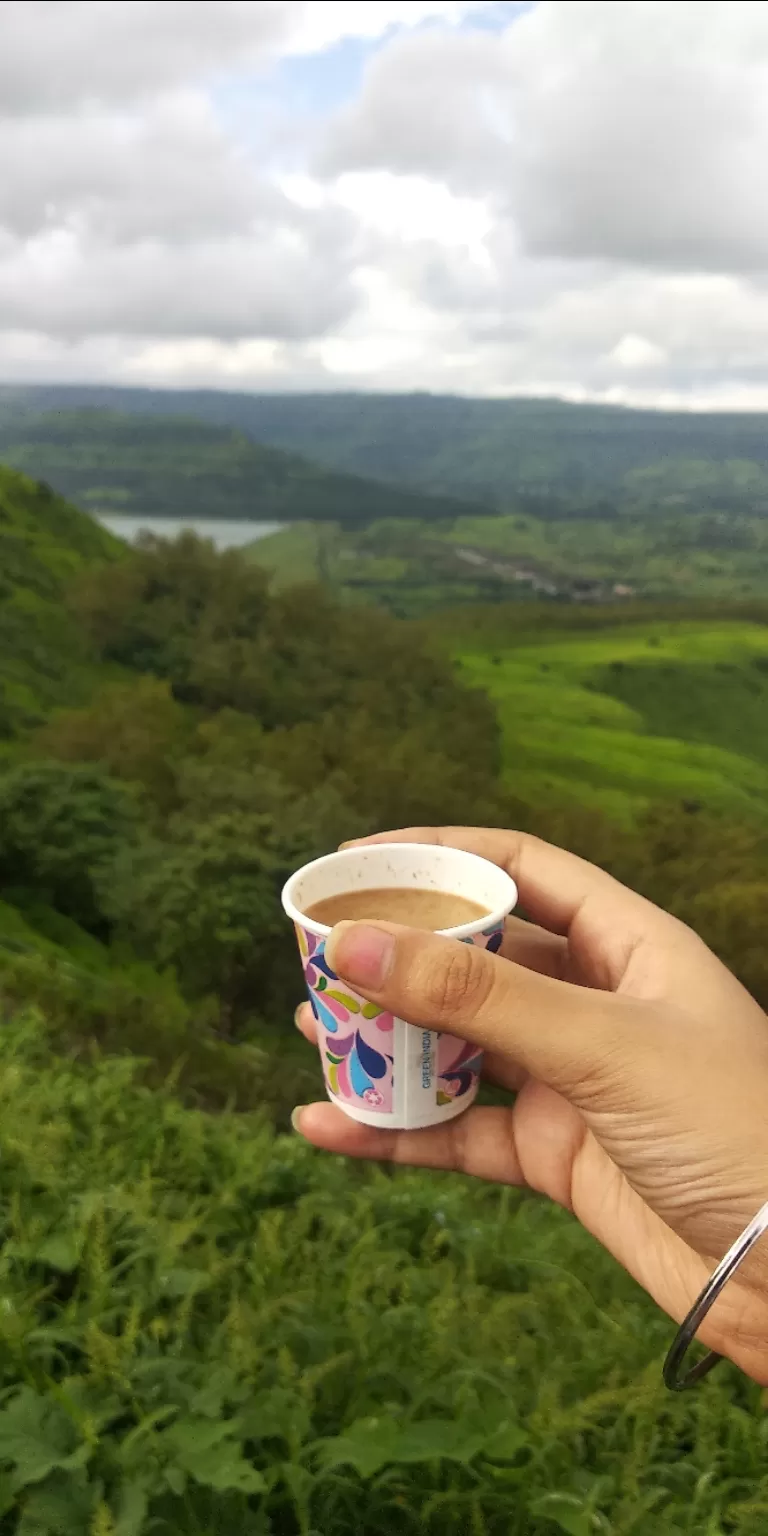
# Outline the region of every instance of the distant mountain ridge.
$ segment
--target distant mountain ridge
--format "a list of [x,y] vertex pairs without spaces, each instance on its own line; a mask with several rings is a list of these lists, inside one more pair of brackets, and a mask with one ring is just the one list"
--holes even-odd
[[520,494],[592,501],[617,495],[708,499],[768,512],[768,415],[704,414],[638,411],[616,406],[578,405],[555,400],[471,398],[422,394],[255,394],[194,390],[155,390],[86,385],[43,385],[0,388],[0,452],[11,424],[19,425],[31,413],[99,408],[146,417],[182,416],[245,435],[250,441],[304,456],[329,470],[367,477],[432,495],[456,497],[503,507]]
[[251,441],[242,431],[179,415],[143,415],[91,406],[35,410],[8,390],[0,395],[0,458],[13,467],[49,484],[59,493],[93,513],[120,512],[142,516],[271,521],[331,521],[349,525],[383,520],[446,519],[486,512],[486,508],[446,494],[433,495],[323,467],[293,453]]

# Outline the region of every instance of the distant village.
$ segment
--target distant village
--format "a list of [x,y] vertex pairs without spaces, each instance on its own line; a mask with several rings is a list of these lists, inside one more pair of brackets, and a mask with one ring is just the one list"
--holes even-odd
[[568,598],[584,602],[596,602],[635,597],[635,589],[627,584],[601,582],[582,577],[575,577],[567,581],[554,582],[549,574],[542,572],[531,565],[501,560],[470,547],[457,547],[456,554],[460,560],[486,574],[517,583],[528,588],[538,596]]

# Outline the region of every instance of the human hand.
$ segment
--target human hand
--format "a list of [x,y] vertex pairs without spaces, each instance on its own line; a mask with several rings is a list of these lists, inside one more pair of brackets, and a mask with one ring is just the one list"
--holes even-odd
[[[532,924],[510,917],[500,954],[390,923],[339,924],[328,941],[326,955],[337,974],[373,1001],[418,1025],[435,1027],[486,1048],[486,1075],[517,1095],[510,1107],[474,1106],[452,1121],[429,1129],[393,1132],[363,1126],[326,1101],[298,1109],[293,1122],[307,1141],[336,1153],[458,1171],[542,1192],[569,1209],[675,1320],[684,1317],[716,1262],[768,1197],[768,1020],[757,1004],[692,931],[590,864],[527,835],[488,829],[422,827],[361,840],[441,843],[481,855],[509,870]],[[700,1330],[701,1340],[768,1385],[768,1246],[760,1244],[719,1299]],[[307,1039],[314,1039],[314,1020],[307,1004],[296,1018]]]

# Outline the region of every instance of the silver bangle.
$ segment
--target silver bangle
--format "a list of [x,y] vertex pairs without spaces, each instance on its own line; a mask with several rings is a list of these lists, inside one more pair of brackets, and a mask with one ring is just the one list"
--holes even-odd
[[669,1390],[680,1392],[692,1386],[711,1370],[722,1357],[711,1351],[681,1377],[680,1370],[689,1348],[699,1327],[728,1281],[757,1242],[768,1228],[768,1203],[767,1201],[725,1254],[682,1323],[664,1362],[663,1380]]

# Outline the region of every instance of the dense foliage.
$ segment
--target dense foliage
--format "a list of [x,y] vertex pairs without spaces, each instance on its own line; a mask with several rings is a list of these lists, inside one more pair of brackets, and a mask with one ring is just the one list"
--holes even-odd
[[3,1221],[0,1381],[0,1521],[21,1536],[233,1536],[467,1536],[669,1536],[762,1535],[768,1501],[764,1418],[757,1391],[723,1368],[702,1393],[675,1400],[660,1387],[659,1365],[670,1329],[651,1304],[563,1214],[508,1191],[402,1172],[397,1177],[322,1159],[294,1140],[275,1138],[259,1116],[207,1115],[182,1107],[170,1091],[141,1089],[127,1059],[75,1064],[55,1056],[39,1015],[27,1013],[0,1033],[0,1181]]
[[50,489],[0,467],[0,740],[12,737],[16,730],[43,718],[52,704],[81,696],[88,686],[87,658],[78,623],[63,599],[68,587],[89,561],[103,562],[120,551],[120,545],[101,528],[52,493]]
[[499,604],[405,623],[371,605],[336,606],[325,586],[273,586],[260,566],[189,537],[123,550],[45,489],[6,473],[0,480],[0,531],[11,554],[0,606],[4,738],[0,769],[0,1171],[4,1225],[0,1368],[0,1531],[3,1536],[395,1536],[761,1536],[768,1504],[762,1395],[726,1369],[688,1400],[671,1400],[658,1383],[670,1325],[567,1216],[518,1194],[423,1174],[359,1168],[321,1156],[282,1134],[292,1105],[317,1093],[318,1066],[290,1024],[300,973],[277,893],[289,870],[344,837],[384,824],[467,820],[527,826],[587,854],[693,923],[768,1005],[764,918],[768,896],[768,628],[762,608],[713,613]]
[[[493,708],[482,694],[457,682],[448,659],[432,653],[420,637],[381,612],[335,607],[322,590],[310,587],[271,593],[261,569],[187,535],[172,545],[153,540],[109,563],[80,558],[61,577],[51,568],[47,599],[71,630],[74,652],[60,656],[55,676],[72,661],[73,686],[60,689],[60,709],[50,709],[46,659],[40,652],[40,693],[28,688],[26,711],[9,738],[0,784],[0,874],[7,912],[0,926],[0,973],[14,999],[42,998],[53,1027],[79,1043],[87,1032],[109,1047],[118,1042],[168,1072],[180,1060],[181,1084],[203,1102],[268,1102],[285,1121],[298,1083],[314,1081],[309,1066],[297,1068],[298,1039],[270,1077],[264,1050],[293,1014],[297,981],[293,938],[279,908],[279,889],[293,868],[349,836],[398,819],[459,818],[469,794],[501,820],[510,801],[498,779],[499,739]],[[258,1042],[245,1073],[223,1045],[233,1039]],[[80,970],[73,979],[69,958],[74,946]],[[62,505],[42,492],[40,506]]]

